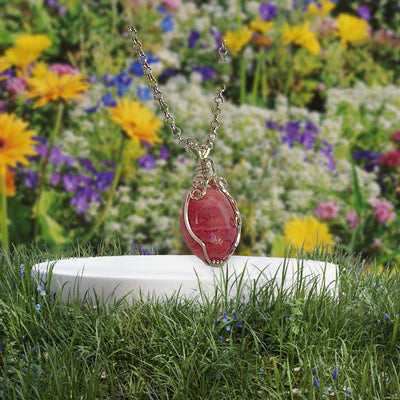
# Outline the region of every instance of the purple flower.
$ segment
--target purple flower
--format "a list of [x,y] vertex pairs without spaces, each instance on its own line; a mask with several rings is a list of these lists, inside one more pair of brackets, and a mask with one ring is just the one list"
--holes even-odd
[[160,78],[160,82],[161,81],[165,80],[171,76],[175,75],[176,74],[176,70],[175,69],[171,67],[167,67],[161,74],[159,80]]
[[58,165],[64,162],[64,157],[59,148],[55,147],[53,147],[51,151],[50,158],[50,162],[56,165]]
[[317,377],[314,379],[314,385],[317,390],[319,387],[319,381]]
[[113,98],[111,93],[109,92],[107,92],[102,98],[103,105],[106,107],[116,107],[117,103],[115,99]]
[[193,49],[195,48],[197,43],[200,38],[200,33],[196,30],[191,30],[188,40],[188,45],[189,49]]
[[96,190],[105,191],[108,189],[114,177],[114,173],[111,171],[107,171],[103,172],[100,172],[96,174],[96,180],[94,184],[94,187]]
[[77,178],[74,176],[66,174],[62,178],[63,185],[65,190],[70,193],[76,191],[79,183]]
[[138,164],[143,168],[149,171],[155,169],[156,165],[155,160],[151,155],[147,153],[147,154],[143,156],[138,159]]
[[139,255],[151,255],[151,251],[144,248],[140,246],[134,245],[131,246],[131,251]]
[[37,154],[41,156],[41,157],[45,157],[47,153],[47,148],[48,150],[47,146],[43,145],[38,145],[36,148],[36,150]]
[[222,39],[222,33],[217,29],[213,27],[210,30],[211,35],[214,37],[215,43],[215,47],[217,51],[221,47]]
[[95,84],[97,82],[97,78],[96,74],[92,73],[94,74],[92,74],[88,77],[87,82],[91,84]]
[[92,163],[89,159],[85,158],[78,158],[78,162],[89,172],[94,173],[96,173],[96,169],[94,167]]
[[0,100],[0,113],[3,113],[7,111],[7,105],[6,101],[2,100]]
[[159,158],[163,160],[167,160],[170,156],[170,153],[167,147],[163,146],[162,146],[160,150],[160,153]]
[[110,87],[115,85],[115,79],[111,74],[107,73],[106,72],[103,76],[103,81],[105,86]]
[[60,7],[60,6],[57,0],[45,0],[45,4],[52,8],[56,8],[56,9]]
[[194,65],[193,70],[199,73],[202,77],[202,81],[204,82],[213,77],[217,74],[216,73],[212,68],[206,66],[206,67],[195,66]]
[[143,101],[152,100],[152,93],[151,89],[147,87],[137,86],[136,91],[137,89],[137,95],[139,99]]
[[335,367],[334,374],[333,373],[333,378],[336,380],[338,376],[338,369],[339,368]]
[[265,124],[266,128],[269,129],[276,129],[278,127],[278,123],[272,120],[267,120]]
[[86,113],[90,114],[95,112],[99,109],[100,105],[100,102],[99,102],[93,106],[86,109],[85,110]]
[[61,178],[61,177],[60,173],[54,172],[53,172],[50,177],[50,184],[52,185],[56,185],[60,182]]
[[28,170],[25,174],[25,177],[24,182],[27,187],[32,189],[33,188],[37,187],[37,186],[39,182],[39,173],[37,172]]
[[266,21],[272,20],[273,18],[277,17],[277,9],[276,5],[268,3],[261,3],[259,9],[260,15],[263,20]]
[[172,15],[168,14],[159,24],[161,28],[165,32],[172,32],[174,29],[174,23]]
[[386,200],[374,200],[372,203],[373,209],[374,207],[373,214],[375,218],[379,223],[386,224],[391,221],[395,220],[396,214],[392,211],[394,208],[394,204]]
[[357,14],[363,19],[369,22],[371,19],[371,12],[369,8],[365,5],[360,5],[357,9]]
[[108,160],[103,160],[101,164],[102,164],[106,166],[111,168],[115,168],[116,166],[116,164]]
[[27,79],[24,77],[14,77],[16,78],[11,78],[6,81],[6,90],[12,95],[20,94],[21,93],[25,91],[27,84]]
[[82,196],[76,196],[72,198],[71,197],[70,203],[73,207],[74,205],[77,214],[82,214],[86,213],[89,207],[86,197]]
[[87,175],[83,174],[78,174],[77,178],[78,178],[79,185],[90,185],[91,181],[91,177]]

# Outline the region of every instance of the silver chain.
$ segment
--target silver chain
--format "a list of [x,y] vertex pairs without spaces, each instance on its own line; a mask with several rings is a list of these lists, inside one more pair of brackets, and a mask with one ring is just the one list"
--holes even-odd
[[[214,143],[218,136],[217,131],[220,125],[219,118],[222,112],[222,106],[224,99],[222,95],[227,88],[224,84],[218,91],[218,95],[214,98],[215,106],[212,111],[214,118],[210,124],[211,128],[207,138],[203,143],[199,143],[197,139],[193,138],[183,138],[181,129],[176,124],[174,118],[170,112],[163,95],[153,74],[144,51],[142,45],[137,36],[137,31],[133,26],[129,26],[128,31],[133,44],[133,49],[136,54],[137,61],[142,65],[144,74],[147,78],[149,88],[152,90],[154,100],[158,101],[160,109],[164,115],[164,123],[170,127],[173,137],[178,141],[178,145],[183,148],[191,155],[196,157],[196,153],[202,159],[206,158],[213,147]],[[224,39],[218,51],[219,59],[219,63],[226,61],[227,49],[226,44]]]

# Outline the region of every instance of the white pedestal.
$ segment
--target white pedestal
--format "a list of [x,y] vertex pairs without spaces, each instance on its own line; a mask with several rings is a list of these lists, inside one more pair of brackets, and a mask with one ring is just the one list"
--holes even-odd
[[287,289],[295,285],[303,285],[308,290],[328,290],[335,294],[337,289],[338,269],[336,265],[317,261],[261,257],[232,256],[222,268],[209,267],[195,256],[153,256],[133,256],[124,256],[77,258],[43,262],[34,266],[32,272],[38,277],[39,283],[43,285],[51,273],[51,290],[66,300],[72,296],[81,298],[97,296],[107,302],[127,297],[128,303],[132,298],[163,299],[176,295],[188,298],[198,297],[200,301],[205,297],[212,298],[216,293],[231,298],[238,297],[242,300],[248,297],[248,293],[255,285],[259,288],[270,284],[275,292],[282,289]]

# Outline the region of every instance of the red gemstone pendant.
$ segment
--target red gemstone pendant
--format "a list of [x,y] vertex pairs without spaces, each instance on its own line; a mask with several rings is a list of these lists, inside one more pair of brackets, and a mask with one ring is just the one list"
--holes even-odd
[[192,188],[187,192],[183,206],[183,210],[180,220],[181,233],[184,241],[193,254],[197,256],[209,265],[216,266],[220,266],[224,264],[233,253],[239,243],[240,238],[241,224],[240,214],[235,201],[230,195],[225,188],[226,184],[224,180],[216,177],[214,165],[211,159],[207,158],[200,162]]

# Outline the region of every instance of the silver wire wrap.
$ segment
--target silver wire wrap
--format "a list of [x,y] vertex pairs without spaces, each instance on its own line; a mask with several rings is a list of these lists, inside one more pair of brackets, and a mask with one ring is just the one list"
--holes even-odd
[[[144,51],[142,45],[137,36],[137,31],[133,26],[129,26],[128,31],[133,44],[133,50],[135,51],[137,61],[142,65],[144,74],[147,78],[149,86],[153,93],[153,99],[158,101],[160,110],[164,115],[164,123],[170,127],[173,137],[178,141],[178,145],[186,150],[192,157],[202,159],[206,158],[213,147],[214,143],[218,136],[217,131],[220,125],[219,117],[222,111],[222,105],[224,101],[222,94],[226,89],[225,84],[218,91],[218,95],[214,98],[215,106],[212,111],[214,118],[210,124],[211,129],[206,140],[201,144],[198,140],[190,137],[184,138],[181,130],[176,124],[174,118],[170,112],[163,95],[153,74]],[[226,44],[224,39],[218,51],[219,59],[219,64],[226,61],[227,49]]]

